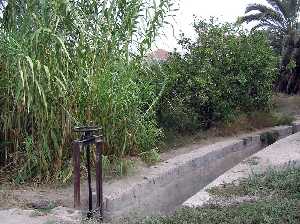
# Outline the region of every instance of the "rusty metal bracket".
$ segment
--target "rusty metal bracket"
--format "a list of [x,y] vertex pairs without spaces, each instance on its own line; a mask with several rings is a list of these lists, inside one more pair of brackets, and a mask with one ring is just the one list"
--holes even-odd
[[103,136],[94,134],[95,132],[99,132],[101,129],[97,127],[92,126],[86,126],[82,127],[75,127],[73,131],[81,133],[80,140],[74,140],[72,148],[73,148],[73,159],[74,173],[73,171],[74,179],[74,208],[81,208],[80,195],[80,153],[81,149],[86,151],[86,165],[88,177],[89,206],[89,210],[87,216],[89,218],[93,216],[92,190],[91,185],[91,176],[90,153],[90,146],[95,144],[96,148],[96,190],[97,202],[95,210],[99,210],[101,221],[103,218],[103,181],[102,164],[103,142]]

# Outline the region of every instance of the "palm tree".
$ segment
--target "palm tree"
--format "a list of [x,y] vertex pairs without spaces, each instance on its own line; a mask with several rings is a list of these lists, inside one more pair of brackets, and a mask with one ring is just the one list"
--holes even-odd
[[[285,79],[286,87],[284,87],[285,91],[289,91],[291,84],[290,79],[292,78],[287,73],[290,73],[287,68],[290,63],[292,58],[296,60],[299,58],[297,47],[298,43],[297,32],[298,26],[298,22],[300,7],[300,0],[267,0],[268,5],[258,4],[251,4],[247,6],[244,16],[239,18],[239,22],[244,23],[258,22],[253,28],[254,30],[259,29],[265,29],[269,33],[269,37],[272,37],[271,42],[276,43],[281,42],[280,50],[281,52],[281,62],[280,66],[281,80]],[[300,66],[300,61],[296,61],[297,66]],[[283,81],[279,81],[281,86]],[[286,75],[288,77],[286,80]],[[292,79],[295,80],[295,77]],[[293,74],[294,76],[297,74]]]

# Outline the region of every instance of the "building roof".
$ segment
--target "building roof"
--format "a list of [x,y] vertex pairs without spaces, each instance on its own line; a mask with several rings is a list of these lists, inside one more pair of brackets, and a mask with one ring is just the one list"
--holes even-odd
[[164,61],[166,61],[167,60],[169,56],[169,52],[163,49],[158,49],[150,53],[147,57],[153,60]]

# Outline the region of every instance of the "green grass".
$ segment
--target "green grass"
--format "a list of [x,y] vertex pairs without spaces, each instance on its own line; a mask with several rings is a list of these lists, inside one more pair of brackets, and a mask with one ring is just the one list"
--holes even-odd
[[141,222],[144,224],[213,224],[221,224],[219,223],[228,224],[250,224],[259,223],[263,224],[267,223],[271,224],[272,223],[276,224],[281,223],[299,223],[299,217],[297,217],[298,209],[297,201],[280,200],[272,201],[263,201],[253,204],[243,204],[235,207],[215,208],[193,209],[183,209],[177,212],[174,216],[170,217],[166,217],[154,218]]
[[147,152],[142,152],[140,155],[141,158],[146,164],[151,165],[158,163],[160,160],[160,154],[154,149],[152,150],[151,150]]
[[247,179],[241,180],[239,184],[227,184],[220,187],[213,188],[208,191],[212,195],[221,197],[242,196],[250,195],[253,196],[258,196],[261,198],[267,197],[270,195],[276,195],[277,198],[285,198],[289,197],[300,198],[300,169],[296,168],[289,167],[284,170],[280,171],[276,170],[270,170],[264,174],[256,174]]
[[206,207],[193,209],[191,208],[186,208],[178,210],[174,215],[163,217],[153,217],[137,222],[140,224],[219,224],[273,224],[286,223],[293,224],[300,223],[300,169],[290,167],[282,171],[271,170],[264,174],[252,176],[248,179],[242,181],[240,185],[229,184],[221,187],[222,188],[214,188],[208,192],[215,197],[251,196],[252,195],[259,196],[256,202],[246,202],[235,205],[225,207],[220,205],[207,205]]

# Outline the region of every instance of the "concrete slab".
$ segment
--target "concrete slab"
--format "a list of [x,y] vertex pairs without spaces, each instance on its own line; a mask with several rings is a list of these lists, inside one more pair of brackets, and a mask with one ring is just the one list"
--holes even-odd
[[267,145],[269,137],[273,141],[293,134],[293,126],[279,126],[238,139],[225,141],[199,148],[189,153],[178,156],[156,166],[150,168],[144,173],[134,179],[128,178],[128,181],[122,181],[104,186],[104,201],[105,217],[116,219],[120,217],[140,217],[152,215],[165,214],[173,211],[180,206],[185,200],[199,191],[216,178],[249,156],[257,152]]
[[298,166],[300,165],[300,132],[278,141],[248,158],[244,160],[240,163],[220,176],[196,194],[183,203],[183,206],[190,207],[200,207],[208,203],[213,200],[211,195],[206,191],[211,188],[221,186],[227,183],[234,183],[238,181],[243,178],[248,178],[251,174],[264,172],[270,168],[281,168],[291,164]]

